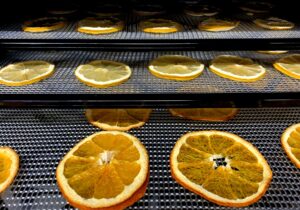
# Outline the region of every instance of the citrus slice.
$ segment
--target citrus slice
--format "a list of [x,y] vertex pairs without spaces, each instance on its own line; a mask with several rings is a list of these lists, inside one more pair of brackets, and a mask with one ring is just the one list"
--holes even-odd
[[289,55],[280,59],[276,61],[273,65],[277,70],[291,77],[298,79],[300,79],[300,54],[292,54],[294,55]]
[[152,61],[151,62],[148,68],[153,75],[160,78],[172,80],[177,80],[181,81],[194,79],[195,78],[199,76],[202,72],[204,68],[204,64],[189,57],[178,55],[165,55],[157,58]]
[[24,22],[23,26],[22,27],[23,31],[28,32],[44,32],[57,30],[63,28],[66,24],[64,19],[55,17],[43,17],[45,18],[40,18]]
[[149,118],[151,111],[151,109],[87,109],[86,112],[86,116],[89,122],[94,125],[104,130],[108,130],[127,131],[133,128],[137,128],[143,126]]
[[21,86],[30,84],[35,83],[50,76],[54,71],[55,66],[54,65],[44,61],[23,61],[25,62],[20,62],[12,64],[10,64],[0,70],[0,84],[3,84],[9,86]]
[[142,31],[149,33],[172,33],[177,32],[182,30],[182,28],[181,24],[178,23],[171,20],[161,19],[149,19],[140,22],[140,27]]
[[156,4],[139,4],[141,5],[136,5],[133,10],[133,11],[136,15],[143,16],[148,16],[159,15],[165,13],[165,10],[162,5]]
[[120,20],[117,18],[113,18],[105,17],[107,18],[97,17],[89,17],[79,21],[77,31],[82,32],[80,33],[95,34],[105,34],[112,33],[120,31],[124,28],[124,22]]
[[274,50],[272,51],[257,51],[257,52],[265,54],[270,54],[274,55],[287,53],[288,51]]
[[271,18],[263,19],[258,19],[254,20],[254,23],[259,26],[266,29],[277,30],[286,30],[294,28],[295,24],[286,20],[281,19],[273,17],[269,17]]
[[209,5],[189,5],[184,9],[184,13],[191,16],[208,16],[208,17],[216,15],[219,13],[217,8],[214,7]]
[[272,179],[272,172],[266,160],[254,146],[245,140],[236,135],[230,133],[218,131],[201,131],[197,132],[193,132],[183,135],[176,143],[171,153],[170,162],[172,175],[175,180],[184,187],[212,202],[216,203],[223,206],[240,207],[247,206],[256,202],[264,195]]
[[104,60],[96,60],[87,64],[81,65],[76,69],[75,74],[78,79],[82,82],[89,86],[95,87],[98,88],[102,88],[114,86],[118,85],[128,80],[131,75],[131,71],[130,67],[122,63],[112,61]]
[[140,141],[132,135],[123,132],[113,131],[102,131],[87,137],[70,150],[61,161],[58,166],[56,172],[57,183],[63,195],[70,204],[80,209],[86,209],[90,210],[95,209],[123,209],[131,205],[142,197],[145,193],[148,181],[149,171],[149,163],[147,151]]
[[245,3],[239,8],[242,9],[244,11],[254,13],[267,13],[272,9],[273,5],[268,2],[266,2],[250,1]]
[[290,159],[295,165],[296,167],[300,168],[300,124],[294,124],[286,129],[282,135],[281,138],[281,143],[283,148]]
[[209,67],[210,70],[216,74],[222,77],[233,80],[243,82],[253,82],[258,80],[265,76],[266,70],[264,67],[256,63],[250,59],[237,56],[227,55],[220,55],[222,56],[218,56],[214,59]]
[[202,30],[214,32],[223,31],[227,31],[231,30],[235,28],[239,25],[239,21],[226,20],[213,18],[209,18],[205,20],[201,22],[200,22],[198,26],[199,30]]
[[17,174],[19,167],[19,157],[17,153],[12,149],[8,147],[0,147],[0,193],[2,193],[4,191],[10,186],[14,179]]
[[233,108],[180,108],[178,109],[169,109],[169,110],[173,116],[177,116],[188,119],[194,120],[213,121],[226,121],[233,118],[237,113],[239,109]]

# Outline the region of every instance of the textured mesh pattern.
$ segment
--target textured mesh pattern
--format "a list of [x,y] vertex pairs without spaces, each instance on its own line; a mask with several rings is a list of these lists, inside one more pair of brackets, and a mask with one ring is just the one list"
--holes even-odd
[[41,33],[28,33],[22,31],[22,23],[7,23],[1,26],[0,27],[0,37],[3,39],[76,39],[112,40],[110,39],[123,40],[158,40],[162,39],[164,40],[168,39],[177,40],[186,40],[190,39],[194,40],[201,39],[264,39],[287,38],[296,38],[300,37],[300,27],[298,26],[291,30],[277,31],[273,31],[261,28],[255,25],[252,21],[254,17],[240,16],[235,19],[241,20],[240,26],[230,31],[222,32],[213,32],[199,31],[197,28],[198,23],[204,18],[200,17],[194,17],[182,15],[167,15],[162,18],[172,19],[182,24],[184,28],[184,31],[170,34],[160,34],[160,35],[141,32],[138,25],[140,18],[134,17],[126,17],[125,19],[126,25],[123,31],[116,33],[105,35],[89,35],[77,32],[76,32],[77,22],[75,21],[68,23],[68,25],[61,29],[56,31]]
[[[49,51],[45,52],[33,51],[10,51],[0,62],[0,68],[8,64],[15,62],[29,60],[43,60],[56,64],[55,73],[49,78],[38,83],[21,87],[11,87],[0,85],[1,94],[125,94],[145,94],[149,93],[158,94],[202,93],[244,93],[259,92],[263,93],[282,92],[299,92],[300,81],[284,75],[272,67],[272,62],[285,55],[267,55],[254,52],[199,52],[195,51],[189,52],[178,51],[166,52],[100,52],[74,51]],[[200,76],[193,80],[182,82],[161,79],[154,76],[148,71],[147,66],[152,59],[164,54],[177,54],[189,56],[204,62],[207,68],[210,60],[218,55],[227,54],[239,55],[244,57],[253,58],[267,68],[267,73],[264,79],[258,81],[253,83],[243,83],[221,78],[210,71],[206,68]],[[107,59],[122,62],[128,64],[132,69],[132,76],[127,82],[115,87],[100,89],[89,87],[78,81],[74,74],[76,67],[95,59]]]
[[[270,109],[242,109],[235,118],[229,122],[213,123],[189,121],[171,116],[166,110],[156,110],[152,113],[149,121],[142,128],[130,132],[140,139],[148,150],[150,157],[150,183],[145,197],[128,209],[224,209],[228,209],[211,203],[183,188],[172,179],[169,168],[169,155],[177,139],[188,131],[211,130],[211,129],[231,132],[239,135],[254,144],[265,157],[272,168],[273,174],[273,180],[265,196],[258,202],[249,207],[243,208],[249,210],[292,209],[300,209],[300,203],[299,197],[300,193],[299,183],[300,177],[299,171],[289,160],[280,145],[280,137],[285,128],[300,121],[300,108],[274,108]],[[99,130],[88,123],[83,114],[83,110],[69,110],[39,109],[35,110],[13,109],[0,110],[0,134],[1,144],[14,148],[21,155],[21,163],[19,173],[14,183],[2,196],[1,209],[72,209],[61,196],[56,184],[55,175],[56,166],[61,158],[81,139]]]

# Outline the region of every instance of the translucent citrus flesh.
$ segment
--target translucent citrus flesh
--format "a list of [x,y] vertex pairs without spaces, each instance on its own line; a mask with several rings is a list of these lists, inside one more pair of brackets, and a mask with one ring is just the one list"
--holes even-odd
[[0,184],[1,184],[7,180],[7,179],[10,175],[10,170],[12,162],[10,158],[5,154],[1,154],[0,152]]
[[294,156],[299,162],[300,164],[300,126],[299,126],[295,128],[290,134],[287,140],[287,142],[291,150],[291,152]]
[[122,30],[123,26],[123,22],[121,20],[113,18],[88,18],[83,20],[82,19],[79,23],[79,26],[78,31],[88,33],[94,34],[101,33],[111,33],[116,32]]
[[297,54],[295,55],[286,56],[286,57],[280,59],[274,63],[274,67],[278,70],[287,75],[297,79],[300,79],[300,54]]
[[71,188],[75,190],[77,194],[86,199],[91,198],[95,198],[99,199],[104,198],[113,198],[120,194],[126,187],[132,183],[139,172],[141,168],[140,163],[136,162],[140,159],[140,155],[137,149],[129,139],[121,135],[116,135],[106,134],[97,136],[81,145],[65,163],[64,172],[64,176],[66,177]]
[[184,118],[195,120],[200,120],[217,121],[221,121],[230,119],[237,113],[237,109],[231,108],[195,108],[191,109],[187,108],[182,108],[180,109],[170,109],[170,111],[173,115],[180,116]]
[[223,31],[230,30],[236,27],[239,23],[240,22],[234,21],[229,21],[217,19],[211,18],[206,20],[205,20],[200,23],[199,25],[199,29],[203,30],[214,31]]
[[200,74],[201,74],[204,67],[203,64],[191,58],[183,56],[179,56],[165,55],[167,56],[162,56],[155,59],[150,63],[149,70],[156,76],[158,76],[162,78],[171,79],[178,79],[182,78],[191,79],[196,77]]
[[118,84],[118,83],[128,79],[131,74],[131,71],[129,67],[124,64],[110,61],[108,61],[102,60],[104,61],[94,61],[84,65],[79,66],[76,71],[75,73],[78,78],[82,80],[80,81],[86,82],[92,85],[108,85],[106,86],[113,85]]
[[43,78],[51,74],[54,68],[54,66],[53,65],[43,61],[27,61],[9,65],[5,67],[0,70],[0,82],[6,83],[10,83],[13,85],[14,83],[19,84],[30,84],[30,83]]
[[220,76],[230,79],[239,81],[243,81],[247,82],[256,81],[263,77],[265,73],[265,69],[260,65],[256,63],[254,63],[251,59],[243,58],[236,56],[228,56],[224,55],[226,56],[219,56],[215,58],[210,66],[210,70],[212,70],[212,71]]
[[[248,149],[246,145],[241,142],[239,142],[229,136],[214,133],[209,135],[204,134],[192,135],[186,138],[185,142],[181,145],[177,156],[178,170],[190,181],[195,184],[200,186],[207,191],[223,198],[228,199],[226,205],[230,206],[230,200],[234,201],[240,199],[245,199],[258,193],[261,183],[264,182],[264,167],[266,167],[257,157],[252,151]],[[213,195],[206,194],[206,198]]]
[[90,109],[86,111],[86,113],[87,117],[90,122],[97,126],[98,126],[97,122],[98,123],[104,124],[110,127],[105,128],[107,127],[99,125],[99,127],[100,127],[106,130],[110,130],[110,128],[117,127],[122,128],[129,128],[125,130],[128,130],[133,127],[138,127],[145,123],[145,122],[149,117],[151,110],[149,109]]

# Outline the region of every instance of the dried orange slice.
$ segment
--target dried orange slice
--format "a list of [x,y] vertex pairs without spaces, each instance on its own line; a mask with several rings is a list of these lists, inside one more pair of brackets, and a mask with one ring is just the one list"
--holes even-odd
[[239,21],[227,20],[213,18],[209,18],[199,23],[198,28],[200,30],[208,31],[212,32],[227,31],[231,30],[235,28],[239,25]]
[[104,130],[108,130],[127,131],[133,128],[137,128],[143,126],[149,118],[151,111],[151,109],[87,109],[86,112],[86,116],[89,122],[94,125]]
[[117,18],[107,17],[89,17],[79,21],[77,31],[82,32],[80,33],[95,34],[105,34],[112,33],[120,31],[124,28],[124,22]]
[[0,84],[3,84],[9,86],[20,86],[27,85],[38,82],[44,79],[49,77],[54,71],[55,66],[54,65],[44,61],[26,61],[24,62],[20,62],[12,64],[10,64],[0,70]]
[[274,55],[287,53],[289,51],[277,50],[267,50],[269,51],[263,50],[259,50],[261,51],[257,51],[257,52],[265,54],[269,54]]
[[281,138],[281,143],[283,148],[290,159],[295,165],[296,167],[300,168],[300,124],[294,124],[286,129],[282,135]]
[[218,9],[212,6],[208,5],[189,5],[184,9],[184,13],[191,16],[208,16],[208,17],[216,15],[219,13]]
[[188,119],[194,120],[213,121],[226,121],[233,118],[237,113],[239,109],[231,108],[181,108],[177,109],[169,109],[169,110],[173,116],[177,116],[182,117]]
[[63,195],[70,204],[77,208],[90,210],[97,209],[101,210],[112,209],[123,209],[131,205],[138,200],[144,195],[148,181],[149,171],[149,161],[146,149],[138,139],[131,135],[123,132],[113,131],[102,131],[89,136],[80,142],[66,154],[57,167],[56,176],[59,187]]
[[57,30],[63,28],[66,24],[65,20],[61,18],[55,17],[42,17],[44,18],[40,18],[28,21],[25,22],[22,27],[23,31],[28,32],[44,32]]
[[209,67],[210,70],[216,74],[222,77],[233,80],[243,82],[253,82],[263,78],[266,72],[266,69],[262,66],[256,63],[252,60],[247,58],[243,58],[238,56],[226,55],[220,55],[222,56],[218,56],[214,59]]
[[266,160],[254,146],[245,140],[236,135],[230,133],[218,131],[200,131],[186,134],[177,141],[172,151],[170,159],[172,177],[184,187],[212,202],[216,203],[223,206],[240,207],[247,206],[256,202],[264,195],[272,179],[272,172]]
[[300,54],[292,54],[294,55],[289,55],[280,59],[276,61],[273,65],[276,69],[284,74],[294,78],[296,79],[300,79]]
[[172,33],[177,32],[182,30],[182,28],[181,24],[178,23],[171,20],[163,19],[149,19],[140,22],[140,27],[142,31],[149,33]]
[[0,193],[2,193],[4,191],[10,186],[14,179],[17,174],[19,167],[19,157],[17,153],[12,149],[8,147],[0,147]]
[[75,70],[75,76],[82,82],[89,86],[99,88],[104,88],[118,85],[126,81],[130,78],[131,74],[131,70],[130,67],[122,63],[112,61],[104,60],[96,60],[87,64],[81,65]]
[[151,62],[148,68],[151,73],[155,76],[164,79],[176,80],[181,81],[194,79],[200,75],[203,72],[204,68],[204,64],[192,58],[186,56],[176,55],[165,55],[157,58],[152,61]]
[[289,21],[274,17],[269,17],[271,18],[263,19],[258,19],[254,20],[254,23],[259,26],[263,28],[274,30],[286,30],[294,28],[294,23],[290,22]]

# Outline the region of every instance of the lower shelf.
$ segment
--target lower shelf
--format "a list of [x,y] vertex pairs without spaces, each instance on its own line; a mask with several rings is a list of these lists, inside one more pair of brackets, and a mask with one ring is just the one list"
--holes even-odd
[[[285,128],[292,124],[300,122],[300,108],[265,108],[261,109],[242,109],[234,119],[228,122],[214,123],[189,121],[171,116],[165,109],[158,109],[154,110],[148,123],[140,129],[130,132],[141,140],[148,150],[150,157],[150,180],[146,196],[128,209],[228,209],[211,203],[180,186],[171,177],[169,167],[169,154],[177,139],[188,131],[207,130],[220,130],[234,133],[248,140],[258,148],[261,153],[265,156],[273,171],[273,180],[265,196],[258,202],[244,209],[266,210],[275,209],[300,209],[300,189],[299,185],[300,171],[289,160],[280,145],[280,137]],[[46,109],[1,109],[0,114],[0,133],[1,145],[11,146],[20,154],[21,160],[19,173],[13,185],[1,196],[0,205],[1,209],[72,209],[62,197],[56,184],[55,171],[59,161],[69,149],[80,140],[99,130],[87,122],[82,110]]]

